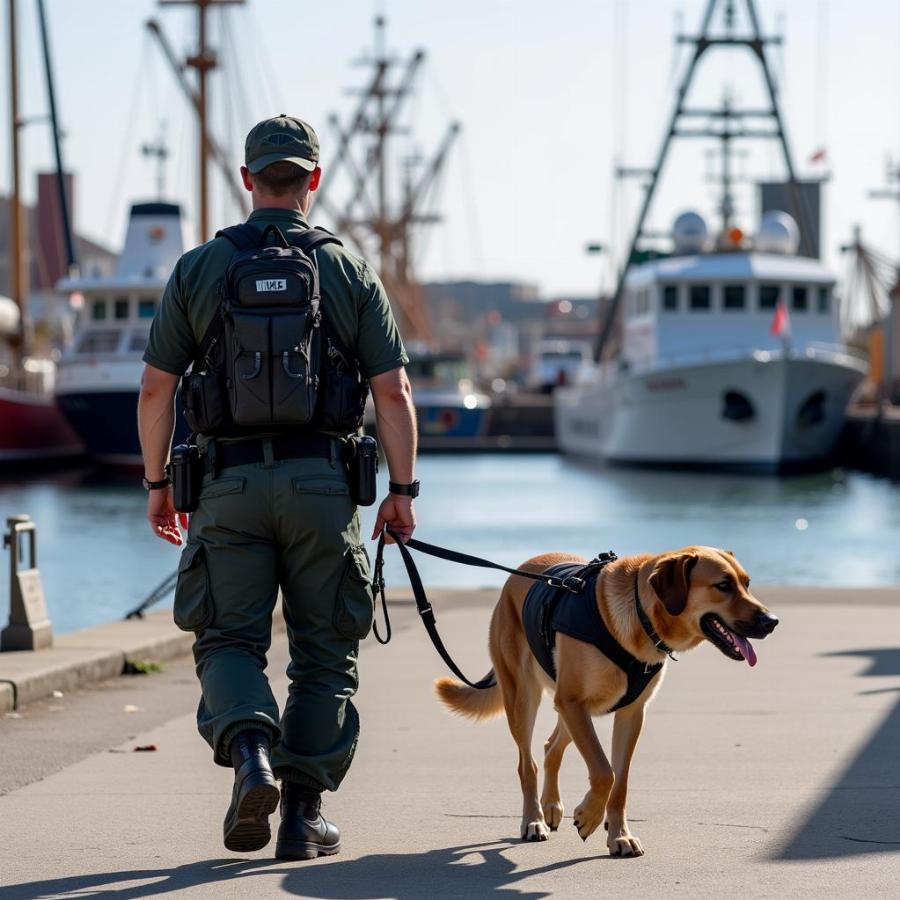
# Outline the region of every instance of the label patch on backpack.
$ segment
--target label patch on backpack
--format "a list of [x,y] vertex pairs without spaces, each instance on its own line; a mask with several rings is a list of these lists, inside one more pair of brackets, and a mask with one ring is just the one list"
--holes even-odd
[[286,279],[265,279],[256,281],[256,288],[257,292],[272,292],[287,291],[287,283]]

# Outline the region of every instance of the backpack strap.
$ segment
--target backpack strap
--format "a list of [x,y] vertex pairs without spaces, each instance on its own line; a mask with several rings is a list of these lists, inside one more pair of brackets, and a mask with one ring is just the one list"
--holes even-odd
[[292,236],[291,244],[297,247],[308,254],[324,244],[332,243],[343,247],[342,241],[335,235],[323,228],[318,226],[308,229],[295,236]]
[[260,245],[264,238],[263,233],[253,225],[247,222],[227,227],[216,232],[215,237],[223,237],[233,245],[238,252],[245,252]]

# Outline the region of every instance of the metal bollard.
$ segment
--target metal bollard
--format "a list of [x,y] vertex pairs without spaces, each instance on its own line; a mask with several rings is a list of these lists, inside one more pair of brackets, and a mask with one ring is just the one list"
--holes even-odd
[[[10,607],[9,625],[0,632],[0,651],[36,650],[51,647],[53,643],[52,625],[48,615],[40,574],[36,562],[36,525],[27,514],[7,518],[8,533],[4,535],[4,548],[9,547],[11,552]],[[30,539],[29,567],[21,567],[24,560],[24,537],[27,533]]]

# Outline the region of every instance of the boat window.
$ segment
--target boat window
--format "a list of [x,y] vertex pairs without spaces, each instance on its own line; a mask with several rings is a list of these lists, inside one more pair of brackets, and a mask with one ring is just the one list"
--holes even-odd
[[123,320],[129,317],[129,298],[117,297],[114,302],[114,318],[117,320]]
[[711,293],[709,285],[692,285],[690,288],[690,310],[707,310],[711,308]]
[[156,310],[156,302],[151,299],[140,299],[138,306],[138,318],[143,319],[151,319],[155,316]]
[[92,301],[91,308],[91,319],[94,321],[101,321],[107,319],[107,304],[105,299],[96,299]]
[[726,310],[736,310],[745,308],[745,301],[746,289],[744,284],[732,284],[730,285],[725,285],[723,291],[723,308]]
[[806,286],[795,285],[792,289],[792,309],[796,311],[806,311],[808,307],[807,290]]
[[121,335],[120,330],[99,330],[86,332],[82,337],[78,346],[78,353],[92,354],[99,353],[110,353],[116,351]]
[[771,310],[776,308],[781,291],[780,285],[766,284],[761,284],[759,288],[759,308],[762,310]]
[[665,285],[662,287],[663,301],[663,309],[666,311],[678,311],[678,289],[677,285]]
[[147,345],[149,337],[147,334],[133,334],[129,341],[128,348],[129,352],[139,353],[143,353]]
[[829,289],[826,287],[820,287],[818,290],[818,300],[817,309],[819,313],[829,313],[830,303]]

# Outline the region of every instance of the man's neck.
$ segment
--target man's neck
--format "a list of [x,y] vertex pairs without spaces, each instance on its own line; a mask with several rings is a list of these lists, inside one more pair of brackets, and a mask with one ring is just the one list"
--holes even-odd
[[305,216],[309,205],[305,198],[287,197],[258,196],[254,195],[252,199],[252,206],[254,211],[261,209],[278,209],[296,212]]

